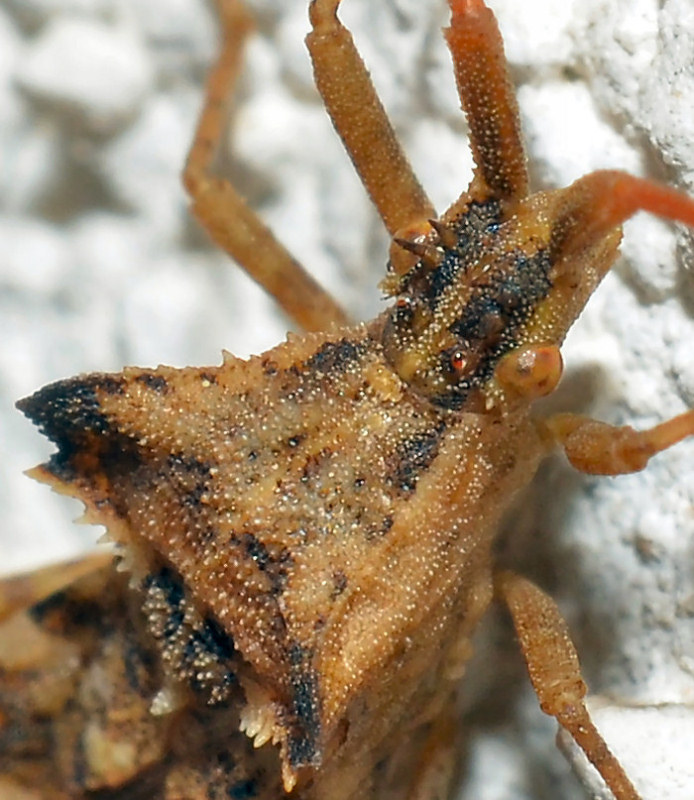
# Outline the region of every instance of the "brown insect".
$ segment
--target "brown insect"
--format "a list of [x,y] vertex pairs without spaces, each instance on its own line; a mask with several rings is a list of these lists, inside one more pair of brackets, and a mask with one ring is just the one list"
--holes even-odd
[[651,455],[694,431],[691,411],[641,434],[567,414],[533,421],[530,404],[554,389],[562,371],[557,344],[616,256],[621,222],[640,207],[693,224],[694,204],[675,192],[617,173],[595,173],[564,191],[529,195],[516,113],[493,17],[480,2],[453,2],[448,36],[477,167],[471,188],[439,219],[401,154],[345,29],[335,19],[336,2],[316,2],[311,9],[314,32],[308,37],[320,91],[362,178],[395,241],[384,289],[396,299],[390,309],[367,326],[346,326],[342,312],[270,236],[231,188],[208,173],[223,117],[219,102],[234,77],[248,16],[236,2],[223,5],[227,44],[216,70],[185,174],[195,213],[218,241],[306,328],[328,331],[294,338],[248,363],[227,356],[222,367],[125,371],[77,378],[46,387],[19,405],[60,448],[36,475],[86,502],[90,520],[104,522],[122,550],[131,585],[109,572],[96,572],[34,607],[30,617],[13,621],[33,649],[4,649],[5,781],[68,798],[91,792],[167,797],[276,796],[287,790],[303,797],[434,797],[447,790],[455,755],[454,687],[469,655],[469,636],[494,591],[510,607],[541,703],[584,746],[620,800],[637,796],[586,716],[575,656],[553,603],[530,583],[506,571],[492,575],[490,548],[500,516],[548,450],[559,443],[581,471],[614,474],[641,469]]

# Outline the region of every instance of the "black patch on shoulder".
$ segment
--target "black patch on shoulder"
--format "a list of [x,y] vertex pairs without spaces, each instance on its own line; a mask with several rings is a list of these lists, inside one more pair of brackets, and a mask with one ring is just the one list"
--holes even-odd
[[307,371],[319,372],[328,375],[332,373],[343,373],[363,355],[368,348],[365,341],[354,342],[347,339],[342,339],[336,342],[325,342],[316,353],[303,363],[302,368]]
[[71,447],[76,440],[84,437],[87,432],[102,435],[111,430],[111,423],[101,410],[97,392],[102,391],[111,394],[123,392],[124,380],[115,376],[103,374],[94,374],[84,377],[79,377],[55,382],[42,388],[30,396],[17,401],[16,407],[23,413],[52,441],[61,448]]
[[170,388],[167,381],[163,376],[152,373],[144,373],[135,377],[135,380],[154,392],[161,395],[167,394]]
[[440,441],[446,429],[446,424],[442,420],[436,427],[415,434],[399,443],[396,451],[394,467],[391,473],[386,479],[400,490],[406,494],[411,494],[415,489],[420,476],[432,463],[438,452]]
[[[120,375],[96,374],[59,381],[42,388],[32,395],[17,402],[16,406],[58,447],[58,452],[53,455],[45,466],[50,473],[67,483],[83,477],[88,483],[96,474],[104,474],[110,479],[115,475],[132,473],[142,464],[142,454],[136,441],[120,432],[116,423],[103,413],[98,395],[121,395],[125,390],[125,381]],[[124,513],[113,504],[116,513]]]
[[320,749],[321,721],[319,679],[318,674],[311,664],[311,652],[294,641],[289,647],[290,677],[292,692],[292,727],[288,743],[289,747],[289,761],[293,768],[320,765],[322,754]]

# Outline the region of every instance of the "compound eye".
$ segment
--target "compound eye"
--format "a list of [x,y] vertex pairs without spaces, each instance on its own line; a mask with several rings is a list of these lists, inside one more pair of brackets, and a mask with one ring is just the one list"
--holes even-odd
[[563,366],[561,353],[557,345],[524,345],[507,354],[499,363],[496,368],[495,375],[501,385],[514,391],[518,394],[529,399],[535,399],[551,393],[556,387],[562,374]]
[[462,350],[456,350],[451,353],[450,358],[450,364],[451,370],[455,373],[461,373],[465,368],[467,364],[467,361],[464,354]]

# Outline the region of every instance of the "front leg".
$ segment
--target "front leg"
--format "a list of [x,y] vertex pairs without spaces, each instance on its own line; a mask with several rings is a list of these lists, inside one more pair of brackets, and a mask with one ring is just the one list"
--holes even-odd
[[495,591],[499,599],[503,601],[510,611],[531,681],[543,712],[555,717],[557,721],[573,738],[599,772],[617,800],[639,800],[639,794],[595,727],[585,706],[584,700],[587,690],[581,674],[577,655],[565,622],[553,600],[528,580],[509,572],[501,572],[495,578]]
[[572,466],[584,473],[602,475],[619,475],[641,471],[652,456],[667,449],[687,437],[694,434],[694,410],[690,410],[645,431],[637,431],[628,426],[617,427],[576,414],[566,413],[550,417],[545,423],[554,438],[563,448]]

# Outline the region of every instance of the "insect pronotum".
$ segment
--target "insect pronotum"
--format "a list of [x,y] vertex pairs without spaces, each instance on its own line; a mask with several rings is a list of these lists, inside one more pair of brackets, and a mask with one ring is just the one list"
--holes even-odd
[[[644,544],[643,539],[648,537],[641,536],[639,540],[638,536],[640,533],[640,531],[633,532],[632,530],[632,535],[635,540],[637,543],[637,545],[640,541],[642,546],[643,545],[644,547],[647,542]],[[646,525],[646,530],[648,530],[648,528]]]

